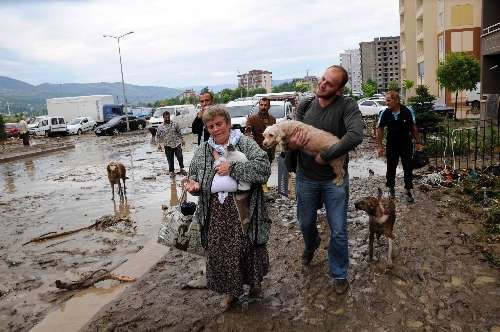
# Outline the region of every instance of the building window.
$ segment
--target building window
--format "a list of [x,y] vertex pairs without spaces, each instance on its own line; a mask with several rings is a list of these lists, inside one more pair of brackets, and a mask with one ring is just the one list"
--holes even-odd
[[438,16],[438,26],[443,26],[443,12],[440,12]]
[[401,53],[401,61],[402,63],[406,63],[406,50],[402,50]]
[[424,61],[423,61],[419,63],[418,64],[418,76],[420,77],[424,77]]

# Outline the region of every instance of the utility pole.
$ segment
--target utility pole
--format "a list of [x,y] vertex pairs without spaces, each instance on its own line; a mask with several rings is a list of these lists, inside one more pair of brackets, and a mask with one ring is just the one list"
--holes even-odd
[[306,82],[309,91],[310,91],[312,90],[309,84],[309,78],[308,71],[313,69],[306,69],[306,80],[307,84]]

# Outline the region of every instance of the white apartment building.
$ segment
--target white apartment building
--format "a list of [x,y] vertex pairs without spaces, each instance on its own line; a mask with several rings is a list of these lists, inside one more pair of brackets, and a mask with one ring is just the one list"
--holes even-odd
[[271,77],[272,72],[267,71],[263,70],[251,70],[246,74],[242,74],[238,75],[238,87],[243,87],[248,91],[257,88],[265,88],[268,94],[272,92],[272,75]]
[[361,92],[362,75],[361,68],[361,54],[360,49],[349,49],[342,53],[339,54],[340,58],[340,65],[348,72],[349,80],[346,85],[353,92]]

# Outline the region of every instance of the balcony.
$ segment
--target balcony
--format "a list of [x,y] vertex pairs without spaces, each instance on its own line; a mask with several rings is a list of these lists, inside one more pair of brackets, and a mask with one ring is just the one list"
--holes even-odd
[[[484,55],[491,55],[500,53],[500,24],[498,24],[496,30],[488,31],[488,33],[482,35],[482,41],[481,45],[482,51],[480,52]],[[483,31],[485,30],[484,28]]]
[[406,63],[402,63],[401,66],[401,70],[406,70]]
[[423,41],[424,35],[424,29],[422,28],[417,32],[416,37],[416,41]]
[[400,15],[404,15],[404,4],[401,4],[400,8],[399,9],[399,13]]
[[417,56],[417,63],[423,62],[424,60],[424,52],[420,52],[422,53],[418,53]]
[[400,26],[400,33],[404,33],[405,29],[405,23],[402,23]]
[[[416,11],[416,19],[418,20],[422,20],[423,18],[423,11],[424,13],[423,6],[423,2],[422,2]],[[418,6],[419,4],[417,3],[416,5]]]

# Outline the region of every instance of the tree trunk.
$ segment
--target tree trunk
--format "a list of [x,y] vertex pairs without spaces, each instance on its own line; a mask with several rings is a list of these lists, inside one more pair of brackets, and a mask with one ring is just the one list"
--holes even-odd
[[454,120],[458,119],[457,118],[457,109],[458,95],[458,91],[456,91],[455,105]]

